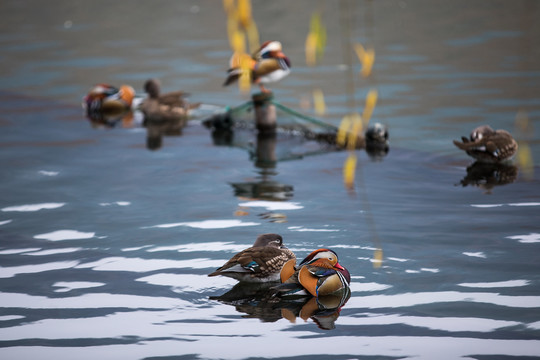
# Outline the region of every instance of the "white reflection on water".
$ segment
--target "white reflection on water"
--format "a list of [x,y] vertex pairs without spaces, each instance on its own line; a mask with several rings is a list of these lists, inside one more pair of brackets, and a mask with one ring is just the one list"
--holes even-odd
[[246,226],[253,226],[260,225],[260,223],[250,222],[244,222],[234,219],[236,220],[208,220],[197,222],[184,222],[164,224],[157,225],[148,227],[151,228],[169,228],[181,226],[186,226],[194,228],[205,229],[219,229],[235,227]]
[[104,286],[105,284],[106,283],[90,282],[58,282],[52,285],[54,287],[58,287],[60,288],[53,291],[57,292],[67,292],[76,289],[82,289],[96,287]]
[[15,206],[8,207],[1,209],[4,212],[29,212],[38,211],[44,209],[55,209],[61,207],[65,205],[65,203],[42,203],[40,204],[31,204]]
[[368,308],[372,309],[379,308],[396,308],[438,303],[464,302],[477,303],[484,303],[517,308],[538,308],[540,303],[540,296],[515,296],[501,295],[497,293],[444,291],[446,292],[429,292],[407,293],[392,295],[373,295],[358,297],[351,297],[347,304],[347,308]]
[[103,206],[109,206],[114,205],[123,206],[127,206],[131,205],[131,202],[125,201],[116,201],[118,202],[108,203],[101,203],[98,205]]
[[508,280],[510,281],[492,282],[467,283],[463,283],[457,284],[458,286],[476,288],[496,288],[517,287],[528,286],[531,282],[527,280]]
[[[43,296],[38,296],[16,293],[9,293],[5,292],[0,294],[0,301],[3,307],[38,309],[89,309],[112,308],[143,309],[153,309],[192,308],[193,304],[190,302],[176,298],[115,294],[101,293],[87,294],[79,296],[58,298],[50,298]],[[64,321],[70,321],[69,318]]]
[[209,291],[229,288],[237,283],[235,280],[224,277],[212,277],[190,274],[156,274],[137,279],[136,280],[154,285],[167,286],[172,287],[174,292],[184,292],[189,291],[202,293]]
[[491,208],[504,206],[523,207],[540,206],[540,202],[521,202],[523,203],[518,203],[498,204],[472,204],[469,206],[480,208]]
[[464,255],[471,257],[486,258],[487,256],[482,252],[463,252],[463,256]]
[[404,316],[397,314],[384,315],[372,314],[361,314],[364,316],[341,316],[339,319],[339,325],[380,325],[403,324],[416,327],[427,328],[431,330],[439,330],[451,332],[461,332],[465,331],[482,332],[491,332],[501,328],[512,326],[520,325],[520,322],[513,321],[499,320],[480,318],[446,317],[412,316]]
[[41,248],[26,248],[22,249],[9,249],[0,251],[0,255],[20,254],[23,253],[41,250]]
[[406,262],[410,260],[408,259],[398,258],[394,257],[387,257],[386,259],[388,260],[400,262]]
[[153,246],[151,245],[146,245],[142,246],[136,247],[124,248],[120,250],[124,252],[137,251],[146,248]]
[[144,272],[167,269],[175,269],[184,268],[195,269],[216,268],[222,265],[224,261],[205,258],[199,258],[187,260],[150,259],[114,257],[109,257],[90,263],[86,263],[76,266],[76,268],[91,268],[97,271],[119,271],[140,272]]
[[57,254],[77,252],[78,251],[83,250],[83,248],[61,248],[57,249],[54,249],[37,251],[33,252],[25,252],[24,255],[40,256]]
[[381,284],[372,282],[370,283],[361,283],[352,281],[350,285],[351,291],[355,292],[358,291],[367,292],[380,291],[388,289],[392,287],[392,285]]
[[40,170],[39,173],[40,175],[49,176],[56,176],[60,173],[55,171],[50,171]]
[[[111,313],[106,316],[60,319],[45,319],[0,329],[0,337],[5,341],[25,339],[75,339],[124,339],[128,337],[138,338],[137,343],[96,346],[72,347],[69,352],[69,358],[85,359],[108,358],[112,354],[122,354],[123,358],[139,359],[146,357],[172,356],[184,354],[196,354],[203,358],[243,359],[251,357],[286,357],[320,355],[330,350],[321,349],[321,340],[332,342],[331,356],[347,355],[368,356],[392,356],[404,359],[466,359],[473,355],[536,356],[540,347],[540,340],[509,340],[483,339],[471,337],[433,336],[333,336],[326,338],[327,334],[296,327],[304,323],[292,324],[284,320],[261,325],[258,319],[240,318],[234,307],[216,304],[216,306],[198,305],[176,298],[110,294],[104,293],[54,299],[22,294],[0,293],[0,301],[5,307],[43,309],[83,309],[126,308],[134,310]],[[359,316],[340,316],[339,324],[351,326],[404,325],[450,332],[486,332],[521,324],[514,321],[472,318],[404,316],[397,314],[381,315],[355,311]],[[518,305],[525,303],[538,305],[539,297],[520,297],[491,294],[441,292],[434,293],[401,294],[389,296],[369,296],[350,299],[347,308],[368,304],[378,307],[390,305],[397,308],[417,304],[455,301],[494,300],[488,302]],[[2,349],[3,358],[32,358],[38,352],[42,358],[66,359],[66,347],[16,346]],[[168,285],[183,281],[181,277],[160,274],[139,279],[148,283]]]
[[231,242],[207,242],[205,243],[191,243],[171,246],[167,246],[157,247],[146,250],[148,252],[170,251],[185,252],[208,251],[215,252],[218,248],[220,252],[224,251],[233,252],[238,252],[252,246],[250,245],[235,244]]
[[3,220],[5,221],[0,221],[0,226],[3,225],[7,224],[13,221],[11,220]]
[[341,230],[337,229],[321,229],[309,228],[305,228],[301,226],[292,226],[287,228],[292,231],[303,232],[338,232]]
[[[222,331],[215,336],[201,335],[186,335],[170,340],[152,340],[160,338],[160,325],[156,324],[153,328],[155,335],[145,341],[141,341],[134,345],[118,345],[88,346],[69,349],[69,358],[75,357],[79,360],[94,360],[98,358],[110,358],[111,354],[119,354],[126,359],[140,359],[148,357],[165,357],[186,354],[196,354],[205,359],[243,359],[255,357],[267,357],[269,353],[274,357],[321,356],[321,338],[309,332],[274,331],[265,336],[235,336],[235,332],[228,336],[222,336],[228,333],[234,323],[228,323],[217,328]],[[498,340],[461,337],[395,336],[337,336],[331,338],[331,356],[379,356],[398,357],[403,360],[470,359],[472,355],[538,356],[539,340]],[[42,358],[66,359],[66,348],[60,347],[28,346],[30,347],[14,347],[3,349],[3,354],[10,359],[33,359],[38,352]],[[78,320],[73,322],[76,327],[70,335],[77,334],[77,330],[83,326],[90,327],[98,327],[105,330],[111,327],[87,320]],[[69,328],[70,324],[46,323],[48,329],[54,326],[60,329]],[[131,328],[141,325],[136,321]],[[115,317],[116,321],[126,320]]]
[[38,239],[42,239],[54,241],[71,240],[86,239],[93,238],[96,234],[93,232],[81,232],[74,230],[59,230],[43,234],[35,235],[34,238]]
[[540,233],[531,233],[527,235],[521,235],[509,236],[505,238],[516,240],[519,240],[520,243],[536,243],[540,242]]
[[269,211],[286,210],[296,210],[304,208],[297,202],[287,202],[265,201],[250,201],[248,202],[240,203],[239,206],[248,207],[262,207],[267,208],[265,209]]
[[38,273],[54,270],[66,269],[75,267],[80,262],[76,261],[63,261],[59,262],[51,262],[42,264],[32,265],[28,265],[8,267],[0,267],[0,278],[9,278],[19,274]]

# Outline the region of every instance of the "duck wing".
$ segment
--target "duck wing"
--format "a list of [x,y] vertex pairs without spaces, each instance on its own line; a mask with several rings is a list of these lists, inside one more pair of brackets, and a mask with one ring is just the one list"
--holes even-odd
[[207,276],[211,276],[222,275],[223,273],[230,272],[262,274],[270,273],[279,271],[284,264],[289,260],[288,255],[281,250],[273,247],[251,247],[235,255],[221,267]]

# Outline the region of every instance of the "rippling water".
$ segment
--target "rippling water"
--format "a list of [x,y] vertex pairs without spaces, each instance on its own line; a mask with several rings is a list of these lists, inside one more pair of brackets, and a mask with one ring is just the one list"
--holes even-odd
[[[214,2],[6,2],[1,3],[0,153],[0,356],[4,359],[198,359],[307,359],[510,359],[540,357],[539,167],[531,175],[519,166],[487,170],[478,168],[450,142],[483,122],[513,132],[521,143],[530,146],[533,159],[540,159],[538,130],[519,134],[514,121],[519,110],[535,125],[540,114],[540,89],[538,3],[531,1],[426,2],[362,1],[350,6],[351,40],[373,44],[377,54],[374,79],[357,84],[356,102],[360,104],[368,87],[378,88],[380,99],[372,119],[389,125],[391,145],[388,155],[376,162],[360,150],[355,193],[346,192],[341,179],[345,152],[327,152],[260,168],[242,147],[216,146],[210,132],[194,119],[180,136],[165,136],[160,150],[146,149],[147,128],[139,126],[94,129],[81,112],[79,100],[94,82],[130,83],[139,90],[147,77],[158,76],[166,88],[190,90],[193,100],[220,106],[241,104],[246,99],[235,90],[220,88],[229,51],[222,8]],[[286,244],[301,258],[321,246],[334,248],[352,275],[352,296],[339,313],[326,316],[310,313],[305,305],[293,320],[282,306],[260,296],[238,302],[234,280],[205,276],[237,252],[251,245],[258,233],[282,233]],[[339,8],[346,2],[317,2],[328,28],[329,44],[322,64],[315,68],[304,67],[303,46],[309,22],[311,2],[254,2],[254,16],[263,37],[280,38],[293,62],[293,73],[274,89],[279,102],[310,114],[299,106],[315,87],[323,87],[327,102],[325,121],[337,125],[350,103],[343,66]],[[270,196],[261,196],[259,189],[270,191]]]

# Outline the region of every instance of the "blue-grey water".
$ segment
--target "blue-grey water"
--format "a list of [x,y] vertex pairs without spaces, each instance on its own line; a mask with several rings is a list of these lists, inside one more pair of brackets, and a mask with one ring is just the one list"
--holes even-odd
[[[540,131],[537,124],[540,117],[540,3],[536,1],[253,1],[253,14],[262,39],[280,39],[293,64],[292,74],[272,88],[279,103],[314,117],[309,103],[313,89],[324,90],[327,113],[317,117],[336,127],[345,114],[361,110],[368,89],[378,89],[379,99],[371,120],[387,124],[390,134],[390,152],[376,161],[359,149],[354,193],[343,187],[343,165],[349,153],[332,151],[310,156],[283,156],[272,166],[260,166],[246,147],[219,145],[209,130],[194,118],[179,136],[163,136],[161,149],[147,149],[149,130],[136,121],[111,128],[93,126],[84,115],[79,102],[94,83],[130,84],[141,94],[144,80],[158,76],[165,91],[181,89],[190,92],[192,101],[219,107],[240,105],[249,98],[234,88],[221,88],[230,53],[223,7],[219,1],[4,1],[0,3],[0,353],[2,359],[528,359],[540,358]],[[339,312],[326,317],[300,311],[294,320],[281,308],[257,299],[236,302],[216,299],[234,288],[235,280],[205,276],[237,252],[251,245],[259,233],[278,232],[300,259],[319,246],[333,248],[352,275],[351,297]],[[509,130],[530,155],[490,171],[471,167],[474,162],[451,143],[482,123]],[[313,10],[320,11],[329,36],[324,57],[316,67],[305,66],[304,44]],[[359,78],[360,64],[345,44],[356,42],[375,48],[376,56],[372,77]],[[303,155],[310,145],[278,139],[276,153]]]

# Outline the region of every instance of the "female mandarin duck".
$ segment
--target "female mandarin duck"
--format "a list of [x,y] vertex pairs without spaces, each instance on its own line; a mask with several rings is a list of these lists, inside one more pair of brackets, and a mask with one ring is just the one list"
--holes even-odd
[[280,277],[280,272],[283,266],[287,261],[296,259],[294,253],[284,245],[282,236],[275,234],[264,234],[257,237],[252,247],[246,249],[236,254],[222,266],[207,276],[214,276],[221,275],[230,277],[243,282],[266,282],[279,281]]
[[295,268],[293,260],[289,260],[284,266],[280,274],[281,282],[284,283],[277,288],[283,294],[304,295],[301,291],[305,289],[308,293],[315,297],[330,295],[349,290],[350,278],[350,272],[339,264],[337,255],[333,250],[323,248],[314,251],[310,254]]
[[145,116],[145,120],[149,121],[158,122],[164,121],[187,120],[189,110],[199,106],[199,104],[195,104],[191,105],[184,99],[188,94],[182,91],[171,92],[164,94],[160,94],[160,82],[156,79],[150,79],[145,82],[144,87],[145,91],[149,96],[141,102],[140,108]]
[[98,84],[90,89],[87,95],[83,99],[83,106],[86,110],[87,114],[98,112],[107,113],[118,113],[129,110],[131,109],[135,95],[134,89],[128,85],[123,85],[119,88],[117,88],[107,84]]
[[510,133],[505,130],[493,130],[489,125],[484,125],[479,127],[478,127],[472,131],[469,139],[462,137],[462,142],[454,140],[453,143],[460,149],[465,151],[470,156],[481,162],[492,163],[499,163],[511,159],[517,151],[518,145]]
[[290,72],[291,64],[289,59],[282,51],[282,44],[278,41],[267,41],[252,55],[235,53],[231,58],[228,72],[228,76],[223,85],[226,86],[238,80],[240,76],[241,72],[240,64],[245,61],[252,72],[252,82],[259,85],[262,92],[266,93],[270,91],[265,88],[263,84],[276,82],[287,76]]

